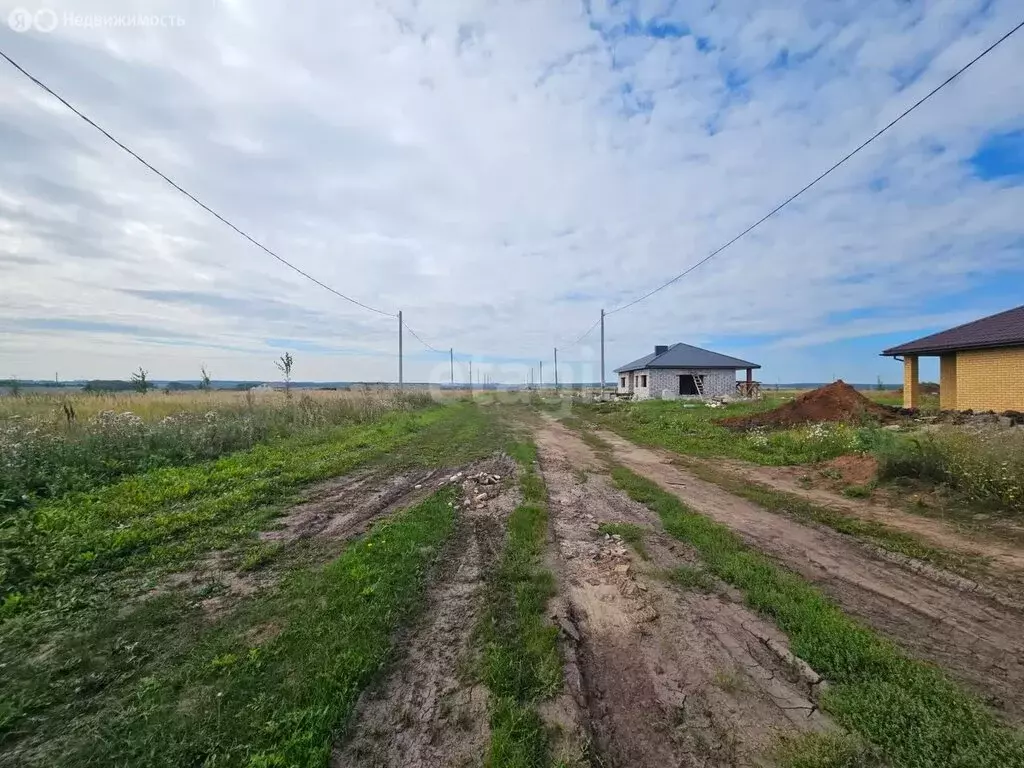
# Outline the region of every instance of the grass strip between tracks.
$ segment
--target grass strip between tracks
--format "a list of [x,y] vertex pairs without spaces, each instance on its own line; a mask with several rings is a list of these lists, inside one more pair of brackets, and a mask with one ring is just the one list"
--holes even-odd
[[[1001,725],[983,705],[934,666],[908,659],[896,646],[846,615],[811,584],[745,545],[731,530],[702,516],[652,482],[621,466],[612,470],[613,481],[633,498],[658,513],[667,532],[697,548],[710,572],[745,591],[748,604],[773,619],[790,638],[792,650],[830,682],[821,705],[839,724],[868,741],[892,768],[1024,766],[1024,740],[1020,733]],[[848,750],[818,750],[823,759],[810,761],[811,742],[801,754],[789,756],[790,765],[856,765],[861,758]]]
[[486,765],[496,768],[540,768],[550,764],[548,733],[535,705],[555,694],[562,684],[561,661],[557,644],[557,628],[544,623],[544,612],[548,601],[555,593],[554,577],[540,562],[547,535],[548,516],[546,487],[536,469],[536,446],[531,443],[518,443],[511,449],[520,466],[519,480],[522,502],[509,517],[507,542],[503,557],[488,583],[487,610],[481,626],[483,644],[483,678],[491,694],[490,722],[492,731]]

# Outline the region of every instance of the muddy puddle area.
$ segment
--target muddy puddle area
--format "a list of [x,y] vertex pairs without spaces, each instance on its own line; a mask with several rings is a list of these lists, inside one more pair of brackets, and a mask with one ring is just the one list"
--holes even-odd
[[675,465],[670,455],[637,446],[611,433],[598,433],[611,447],[616,461],[655,482],[695,510],[736,531],[750,545],[812,581],[849,613],[897,642],[910,654],[942,666],[1011,722],[1024,722],[1024,659],[1021,642],[1024,632],[1024,614],[980,594],[954,587],[955,577],[943,581],[893,561],[858,540],[824,527],[805,525],[732,495]]
[[[780,736],[836,728],[816,706],[822,683],[814,671],[791,656],[784,636],[742,605],[741,598],[719,583],[702,590],[681,586],[666,577],[676,568],[701,568],[695,552],[661,532],[651,512],[612,487],[593,451],[563,426],[549,422],[537,431],[540,468],[549,491],[551,530],[550,564],[558,578],[559,596],[552,605],[553,620],[562,627],[568,692],[576,707],[576,722],[595,752],[594,764],[613,766],[726,766],[767,764]],[[600,533],[601,523],[630,523],[642,527],[644,557],[617,536]]]
[[505,456],[471,466],[453,476],[443,475],[442,485],[456,476],[463,489],[456,531],[441,556],[419,620],[402,630],[393,653],[394,663],[381,682],[363,694],[349,729],[332,756],[331,765],[337,768],[352,766],[414,768],[449,766],[463,768],[483,765],[489,738],[486,688],[472,679],[474,656],[472,635],[482,611],[486,576],[501,558],[507,518],[518,502],[514,462]]

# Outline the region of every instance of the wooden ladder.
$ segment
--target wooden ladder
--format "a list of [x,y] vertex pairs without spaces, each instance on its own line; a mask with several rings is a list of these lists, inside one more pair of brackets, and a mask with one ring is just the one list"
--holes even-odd
[[703,375],[692,374],[693,378],[697,392],[702,400],[706,399],[704,387]]

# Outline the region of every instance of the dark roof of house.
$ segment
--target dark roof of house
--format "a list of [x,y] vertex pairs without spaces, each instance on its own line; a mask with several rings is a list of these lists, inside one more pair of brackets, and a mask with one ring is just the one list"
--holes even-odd
[[882,351],[882,356],[889,356],[909,354],[932,354],[962,350],[1010,346],[1024,346],[1024,306],[1020,306],[931,335]]
[[748,368],[760,368],[760,365],[683,343],[677,343],[670,346],[662,353],[652,353],[614,370],[618,373],[646,369],[727,369],[732,370]]

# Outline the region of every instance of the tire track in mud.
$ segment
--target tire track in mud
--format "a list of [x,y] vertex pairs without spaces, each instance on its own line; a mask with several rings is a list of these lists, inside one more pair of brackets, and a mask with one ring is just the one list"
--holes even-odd
[[[612,766],[756,766],[782,735],[836,728],[814,703],[818,679],[810,669],[786,662],[786,637],[743,606],[726,589],[708,594],[673,587],[657,575],[663,570],[697,562],[696,552],[656,530],[648,510],[611,487],[592,451],[568,430],[550,423],[537,431],[540,468],[549,493],[553,550],[550,559],[559,581],[560,594],[552,607],[564,633],[567,686],[578,708],[577,719],[598,750],[597,764]],[[646,527],[645,546],[651,559],[645,562],[613,537],[604,537],[597,529],[602,522],[630,522]]]
[[966,592],[895,563],[854,538],[827,528],[805,525],[734,496],[671,463],[671,457],[656,450],[642,448],[612,433],[601,431],[595,433],[609,445],[616,462],[653,481],[697,511],[735,531],[749,544],[816,584],[846,611],[890,638],[915,657],[937,663],[1012,722],[1024,722],[1024,615],[972,592]]
[[[273,527],[258,534],[259,541],[293,547],[302,541],[314,545],[303,556],[308,561],[324,561],[337,555],[349,540],[364,533],[378,520],[404,508],[415,505],[433,491],[438,477],[449,477],[445,470],[434,470],[411,473],[390,474],[378,467],[339,477],[314,486],[306,491],[303,500],[272,520]],[[167,575],[157,587],[146,593],[147,598],[175,589],[187,589],[197,593],[213,585],[223,589],[222,593],[199,601],[199,605],[212,620],[231,610],[237,602],[275,584],[280,575],[273,569],[239,570],[232,553],[220,549],[209,552],[190,570]]]
[[487,575],[502,556],[507,518],[517,503],[514,461],[504,458],[476,464],[464,473],[469,476],[481,471],[502,476],[500,483],[481,486],[469,478],[463,484],[466,499],[475,500],[483,491],[489,495],[488,501],[461,506],[456,531],[443,552],[419,620],[400,635],[393,653],[395,664],[381,683],[363,694],[346,739],[336,747],[331,762],[333,768],[361,766],[415,768],[482,765],[489,738],[487,688],[469,678],[473,659],[472,635],[482,611]]
[[434,489],[428,486],[434,478],[443,476],[444,469],[417,473],[388,474],[378,469],[345,476],[314,487],[308,493],[304,501],[288,510],[284,515],[275,519],[276,527],[259,534],[262,541],[286,541],[315,537],[344,541],[365,531],[373,521],[401,507],[411,506],[418,498],[424,498]]

